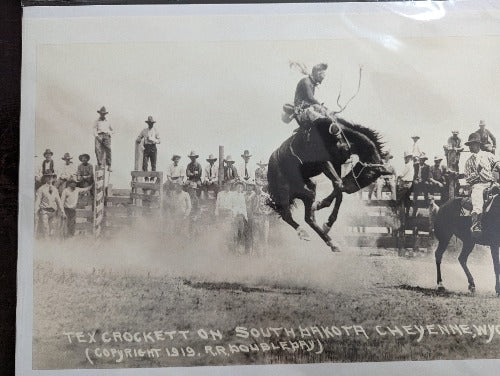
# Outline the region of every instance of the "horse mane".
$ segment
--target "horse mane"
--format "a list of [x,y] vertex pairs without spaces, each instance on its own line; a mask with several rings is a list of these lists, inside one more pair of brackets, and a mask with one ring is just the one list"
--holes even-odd
[[379,154],[382,154],[383,152],[384,143],[380,134],[376,131],[367,127],[363,126],[359,124],[351,123],[341,118],[337,118],[337,122],[345,128],[345,129],[360,133],[368,138],[375,146]]

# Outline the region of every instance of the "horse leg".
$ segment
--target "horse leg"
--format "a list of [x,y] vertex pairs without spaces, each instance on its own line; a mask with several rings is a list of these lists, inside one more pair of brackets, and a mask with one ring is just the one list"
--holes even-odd
[[445,289],[442,282],[441,269],[441,264],[443,255],[446,250],[450,240],[452,236],[452,234],[445,234],[447,235],[441,237],[441,239],[439,239],[439,243],[437,248],[435,252],[435,257],[437,276],[437,289],[440,291],[444,291]]
[[315,220],[314,211],[312,210],[312,206],[314,201],[315,193],[307,189],[306,189],[303,194],[298,197],[303,201],[305,210],[305,221],[321,238],[330,248],[334,252],[338,252],[340,251],[337,246],[334,245],[329,235],[321,229],[318,225]]
[[475,291],[475,284],[472,276],[467,266],[467,262],[468,258],[474,247],[474,242],[470,241],[464,241],[463,245],[462,250],[458,258],[461,265],[467,277],[469,286],[468,287],[469,291],[472,293],[476,292]]
[[490,247],[493,263],[495,275],[495,290],[498,297],[500,297],[500,271],[499,250],[499,245],[497,244],[493,246],[490,246]]

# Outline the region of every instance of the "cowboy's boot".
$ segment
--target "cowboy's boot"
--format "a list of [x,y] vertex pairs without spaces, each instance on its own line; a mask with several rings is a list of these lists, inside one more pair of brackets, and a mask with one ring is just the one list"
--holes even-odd
[[481,225],[481,214],[473,213],[471,215],[472,224],[471,227],[472,236],[478,238],[476,237],[480,237],[482,232]]

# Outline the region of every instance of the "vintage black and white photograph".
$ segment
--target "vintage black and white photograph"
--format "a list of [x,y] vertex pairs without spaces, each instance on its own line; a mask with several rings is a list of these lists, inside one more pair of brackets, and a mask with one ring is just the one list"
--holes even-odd
[[[455,24],[463,14],[451,12],[445,23],[439,16],[442,6],[428,8],[427,22],[434,27],[423,32],[418,16],[408,17],[373,6],[374,14],[339,11],[331,4],[324,13],[222,14],[61,19],[55,27],[68,31],[69,41],[36,44],[31,122],[22,122],[34,132],[22,152],[31,186],[25,189],[32,227],[21,235],[31,239],[32,248],[22,250],[31,258],[32,311],[32,370],[171,367],[487,359],[500,357],[500,199],[498,142],[500,138],[500,29],[494,19],[484,18],[485,31],[466,32]],[[95,28],[103,40],[74,35]],[[115,37],[123,31],[134,37],[125,40]],[[49,29],[48,23],[24,30]],[[135,37],[144,25],[146,38]]]

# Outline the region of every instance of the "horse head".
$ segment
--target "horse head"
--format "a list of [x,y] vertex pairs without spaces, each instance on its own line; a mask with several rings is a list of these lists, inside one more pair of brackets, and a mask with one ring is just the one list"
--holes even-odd
[[352,193],[357,191],[373,183],[378,177],[391,174],[385,166],[382,159],[383,149],[383,144],[378,133],[372,129],[359,125],[350,123],[338,117],[337,122],[341,129],[344,140],[347,146],[348,158],[354,154],[359,157],[359,161],[353,164],[351,171],[343,179],[345,192]]

